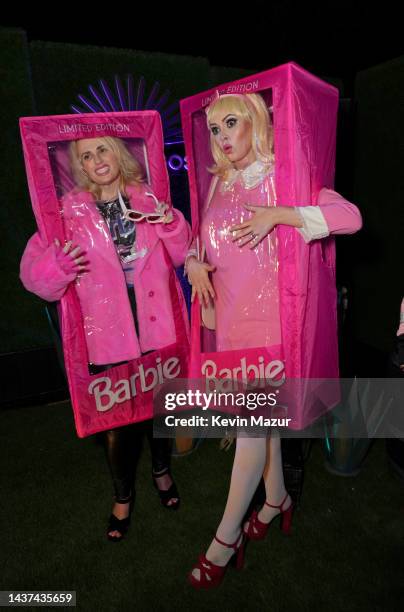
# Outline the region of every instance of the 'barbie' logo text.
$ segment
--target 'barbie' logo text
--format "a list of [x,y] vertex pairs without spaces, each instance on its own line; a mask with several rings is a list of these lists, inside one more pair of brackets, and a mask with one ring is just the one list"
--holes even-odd
[[128,379],[122,379],[116,382],[112,389],[112,380],[107,376],[101,377],[91,382],[88,388],[89,395],[94,395],[97,411],[101,412],[105,412],[109,410],[116,404],[120,404],[137,396],[138,392],[145,393],[154,389],[157,385],[162,384],[167,380],[176,378],[179,376],[181,368],[178,357],[171,357],[162,364],[160,356],[155,361],[155,367],[150,367],[145,369],[143,365],[140,365],[137,372]]
[[285,381],[285,364],[280,360],[273,360],[265,364],[264,356],[258,356],[258,363],[248,363],[245,357],[240,359],[240,365],[234,368],[226,368],[218,369],[218,365],[211,359],[205,361],[202,365],[201,372],[205,379],[207,389],[214,389],[222,391],[233,391],[239,389],[239,383],[244,384],[248,383],[248,387],[259,387],[263,388],[268,385],[278,387],[282,385]]

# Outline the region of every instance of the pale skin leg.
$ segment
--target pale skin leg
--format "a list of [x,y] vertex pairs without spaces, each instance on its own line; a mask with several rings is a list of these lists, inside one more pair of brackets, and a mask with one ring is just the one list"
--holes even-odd
[[[223,517],[217,532],[217,537],[230,545],[236,541],[240,533],[241,523],[262,475],[265,466],[267,450],[266,445],[266,438],[245,438],[239,437],[237,441],[236,451],[233,466],[229,493]],[[206,554],[207,559],[217,565],[225,566],[234,552],[234,551],[221,545],[213,540]],[[192,573],[196,579],[200,580],[200,569],[194,569]]]
[[[238,438],[228,498],[223,517],[217,531],[218,538],[229,544],[236,541],[242,527],[242,521],[262,475],[264,476],[267,501],[272,504],[280,504],[286,494],[284,482],[280,438],[275,436],[267,438]],[[232,549],[225,548],[213,540],[206,554],[207,559],[217,565],[225,566],[234,552]],[[279,509],[264,507],[259,514],[259,519],[263,522],[268,522],[279,513]],[[200,569],[194,569],[192,573],[196,579],[200,580]],[[285,510],[291,503],[290,498],[285,501]]]
[[[267,459],[263,475],[266,493],[266,501],[273,505],[279,505],[286,496],[286,490],[284,480],[281,447],[281,438],[274,433],[271,437],[267,438]],[[264,523],[269,523],[276,515],[280,513],[280,509],[268,507],[265,503],[258,514],[258,519]],[[288,495],[283,507],[285,511],[291,505],[291,499]],[[245,528],[248,529],[248,521]]]

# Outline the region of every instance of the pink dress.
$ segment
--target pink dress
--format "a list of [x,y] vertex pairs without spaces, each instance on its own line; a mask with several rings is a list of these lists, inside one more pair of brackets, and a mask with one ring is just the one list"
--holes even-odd
[[231,227],[249,218],[252,214],[244,208],[243,204],[262,206],[276,206],[273,168],[257,161],[243,171],[232,171],[227,180],[219,179],[213,193],[205,211],[201,228],[201,238],[206,250],[205,260],[217,268],[211,276],[216,295],[215,305],[216,317],[216,350],[220,351],[276,345],[281,344],[281,331],[279,305],[277,244],[276,230],[272,231],[255,249],[250,249],[247,245],[241,248],[232,241]]

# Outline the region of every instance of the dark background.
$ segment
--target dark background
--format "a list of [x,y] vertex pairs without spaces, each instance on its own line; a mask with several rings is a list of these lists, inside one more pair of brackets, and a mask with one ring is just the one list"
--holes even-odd
[[[109,508],[107,471],[102,469],[101,449],[92,438],[76,439],[69,404],[34,406],[67,396],[43,302],[23,289],[18,278],[19,263],[26,241],[36,229],[27,189],[18,125],[18,117],[65,113],[90,84],[103,77],[110,83],[115,75],[145,77],[148,92],[156,80],[177,99],[291,60],[338,86],[341,96],[337,147],[336,188],[360,207],[365,225],[359,235],[337,238],[337,281],[349,289],[347,318],[340,328],[343,373],[380,376],[394,339],[403,291],[402,258],[403,215],[404,53],[400,4],[357,2],[295,2],[280,0],[270,2],[222,3],[150,4],[149,12],[136,4],[35,3],[34,9],[44,25],[32,26],[28,7],[19,4],[17,16],[0,26],[1,145],[0,150],[0,222],[2,274],[0,316],[1,407],[26,403],[27,408],[1,411],[0,445],[4,484],[1,575],[5,589],[77,589],[79,609],[88,610],[258,610],[303,610],[399,610],[402,599],[402,492],[388,469],[383,441],[376,442],[361,473],[355,479],[337,478],[323,470],[324,453],[318,443],[305,463],[304,512],[297,512],[290,540],[271,526],[268,542],[249,547],[246,571],[227,576],[223,587],[212,593],[192,593],[184,577],[212,536],[213,518],[221,516],[231,471],[232,453],[218,453],[215,441],[205,442],[203,450],[175,462],[175,477],[184,500],[180,519],[159,507],[150,486],[150,459],[146,452],[138,471],[135,513],[128,541],[117,548],[102,540]],[[336,440],[341,443],[341,458],[356,462],[366,450],[367,440]],[[186,200],[186,174],[171,175],[177,205]],[[2,7],[12,11],[12,2]]]
[[[365,226],[357,236],[338,238],[338,282],[349,289],[349,310],[346,328],[348,335],[349,375],[381,375],[382,362],[391,349],[403,294],[402,251],[399,247],[403,231],[403,160],[404,45],[397,11],[385,3],[376,10],[368,3],[336,2],[296,4],[288,1],[270,3],[250,2],[243,8],[230,4],[219,7],[193,7],[192,19],[172,5],[153,9],[148,15],[135,6],[127,15],[122,6],[117,14],[110,8],[90,7],[92,13],[76,6],[52,16],[52,22],[45,25],[29,25],[29,17],[11,20],[0,28],[0,79],[3,122],[0,173],[2,196],[0,215],[3,272],[2,279],[0,366],[3,376],[3,402],[19,395],[22,402],[59,393],[64,384],[62,376],[58,378],[51,331],[41,301],[24,290],[18,279],[19,260],[28,238],[36,230],[27,189],[17,118],[24,116],[68,113],[79,93],[88,94],[88,86],[103,78],[111,84],[115,74],[124,79],[130,73],[136,82],[143,75],[148,92],[157,80],[161,91],[170,90],[170,102],[212,87],[292,60],[338,87],[341,95],[338,132],[336,188],[361,208]],[[184,207],[186,176],[171,176],[176,196]]]
[[211,65],[250,69],[255,72],[293,60],[318,75],[340,78],[344,82],[346,95],[352,95],[354,88],[354,81],[357,72],[402,55],[404,51],[403,35],[399,3],[385,2],[373,6],[370,2],[346,0],[321,2],[310,0],[301,3],[290,0],[254,1],[239,6],[234,4],[210,5],[194,4],[186,10],[179,4],[159,4],[154,11],[138,5],[125,15],[124,9],[114,14],[107,8],[97,13],[95,7],[74,6],[69,14],[66,10],[50,23],[33,25],[29,18],[20,15],[8,23],[26,30],[28,41],[43,40],[88,45],[133,49],[140,51],[168,53],[206,58]]

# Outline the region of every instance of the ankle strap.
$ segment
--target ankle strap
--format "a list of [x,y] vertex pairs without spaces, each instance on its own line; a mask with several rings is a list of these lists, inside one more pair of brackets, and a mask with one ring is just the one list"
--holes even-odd
[[228,544],[219,539],[215,534],[214,539],[220,544],[225,547],[234,549],[236,552],[239,547],[239,544],[240,540],[243,536],[243,532],[241,531],[236,541],[232,544]]
[[123,504],[131,503],[133,498],[132,494],[128,496],[130,497],[124,498],[117,498],[115,495],[113,498],[114,503]]
[[279,505],[275,505],[268,503],[270,502],[265,501],[265,505],[266,505],[272,508],[280,509],[282,513],[283,509],[283,505],[287,499],[289,495],[287,491],[286,494],[284,498],[280,504]]
[[154,472],[156,471],[152,470],[152,477],[155,478],[159,478],[168,474],[170,474],[170,469],[171,468],[167,467],[158,472]]

